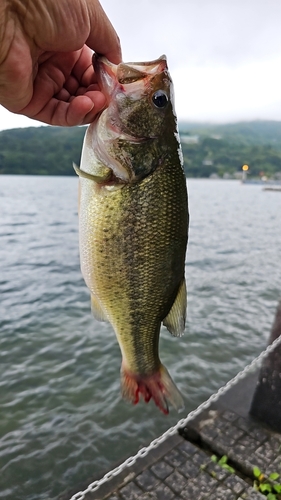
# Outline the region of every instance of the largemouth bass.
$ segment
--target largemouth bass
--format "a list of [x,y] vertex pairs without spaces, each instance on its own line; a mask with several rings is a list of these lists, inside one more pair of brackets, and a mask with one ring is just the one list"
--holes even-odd
[[75,168],[80,178],[79,228],[81,268],[84,279],[91,292],[91,307],[96,319],[110,322],[116,334],[122,354],[121,379],[122,396],[126,399],[137,404],[141,393],[146,403],[152,398],[158,407],[167,415],[169,401],[178,411],[184,407],[181,395],[159,358],[158,347],[161,322],[173,335],[180,336],[184,332],[186,309],[186,289],[184,273],[188,226],[188,210],[186,185],[173,102],[173,88],[165,56],[151,62],[114,65],[102,57],[94,56],[94,66],[100,87],[107,98],[107,107],[88,128],[85,136],[80,167]]

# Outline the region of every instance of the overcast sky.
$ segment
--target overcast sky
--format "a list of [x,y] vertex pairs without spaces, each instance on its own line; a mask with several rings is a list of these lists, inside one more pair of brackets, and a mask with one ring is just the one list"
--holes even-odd
[[[167,55],[170,72],[174,82],[178,119],[192,121],[226,122],[242,120],[261,119],[281,120],[281,0],[113,0],[100,0],[121,39],[124,61],[141,61],[155,59],[164,53]],[[0,129],[35,125],[39,123],[20,116],[13,115],[0,107]]]

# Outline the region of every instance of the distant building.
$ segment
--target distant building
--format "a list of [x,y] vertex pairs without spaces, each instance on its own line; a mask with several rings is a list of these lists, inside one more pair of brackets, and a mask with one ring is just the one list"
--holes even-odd
[[233,179],[233,176],[227,172],[226,171],[223,175],[223,179],[227,180],[232,179]]
[[202,165],[207,166],[212,166],[213,164],[213,160],[211,159],[205,158],[207,159],[205,159],[202,161]]
[[242,171],[236,171],[233,175],[234,178],[240,180],[242,179],[243,173]]
[[182,143],[187,144],[198,144],[199,142],[199,136],[197,135],[190,135],[180,134],[180,138]]

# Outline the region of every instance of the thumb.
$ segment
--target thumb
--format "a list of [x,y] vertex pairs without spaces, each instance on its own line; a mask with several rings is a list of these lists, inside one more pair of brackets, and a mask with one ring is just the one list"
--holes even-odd
[[113,63],[118,64],[121,62],[122,58],[120,42],[119,38],[116,32],[104,11],[98,0],[92,0],[88,4],[90,19],[90,34],[86,42],[87,45],[94,51],[104,56]]

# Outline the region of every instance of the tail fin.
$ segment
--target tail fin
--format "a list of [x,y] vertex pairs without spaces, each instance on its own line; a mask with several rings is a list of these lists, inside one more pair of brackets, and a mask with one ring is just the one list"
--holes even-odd
[[151,375],[143,376],[132,373],[125,369],[123,364],[121,368],[121,387],[122,397],[134,404],[138,404],[140,394],[142,395],[145,402],[149,402],[152,397],[155,403],[164,414],[168,414],[169,412],[168,401],[179,412],[184,409],[184,404],[182,396],[171,378],[166,368],[161,364],[159,371]]

